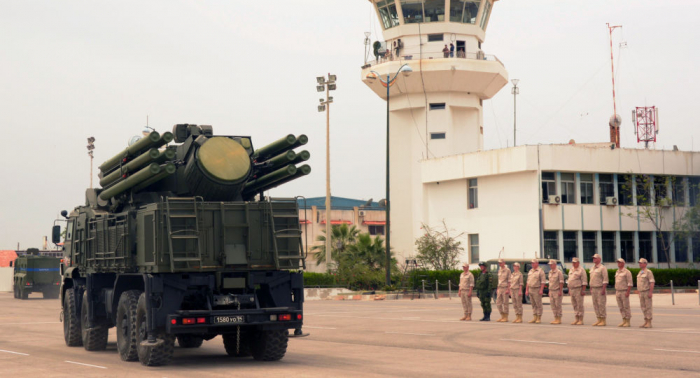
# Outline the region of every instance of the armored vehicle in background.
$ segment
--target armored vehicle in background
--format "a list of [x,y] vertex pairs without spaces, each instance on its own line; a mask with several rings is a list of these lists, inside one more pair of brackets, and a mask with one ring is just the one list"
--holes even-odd
[[39,250],[35,248],[29,248],[26,255],[19,257],[10,264],[14,269],[13,286],[14,298],[19,299],[27,299],[29,294],[33,292],[42,292],[43,298],[50,299],[58,299],[61,277],[59,270],[60,262],[59,258],[38,255]]
[[[302,336],[303,310],[303,273],[305,262],[296,198],[276,199],[263,197],[264,191],[309,174],[309,165],[299,165],[310,158],[307,150],[296,153],[294,149],[307,143],[307,137],[290,135],[262,148],[254,149],[250,137],[214,135],[212,126],[177,124],[171,133],[152,132],[100,166],[100,189],[87,189],[86,204],[62,215],[67,218],[61,291],[62,315],[65,341],[68,346],[82,346],[89,351],[105,350],[109,328],[116,327],[118,353],[123,361],[139,361],[146,366],[163,365],[172,358],[175,339],[182,348],[195,348],[221,334],[226,351],[231,356],[251,356],[259,360],[279,360],[285,355],[290,329],[297,336]],[[60,225],[53,228],[54,243],[60,239]]]

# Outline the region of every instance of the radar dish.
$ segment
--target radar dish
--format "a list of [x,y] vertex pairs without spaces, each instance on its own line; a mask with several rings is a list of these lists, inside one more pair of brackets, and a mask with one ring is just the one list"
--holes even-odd
[[131,137],[129,141],[128,142],[128,146],[131,146],[143,137],[136,135],[132,137]]
[[622,122],[621,118],[619,114],[618,114],[610,117],[609,124],[612,127],[619,128]]

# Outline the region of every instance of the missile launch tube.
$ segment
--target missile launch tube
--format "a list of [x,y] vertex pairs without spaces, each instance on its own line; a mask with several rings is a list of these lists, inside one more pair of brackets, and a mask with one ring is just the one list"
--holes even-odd
[[167,149],[163,151],[160,151],[156,148],[152,148],[126,164],[122,166],[121,170],[119,169],[115,170],[105,177],[100,180],[100,185],[105,187],[117,181],[125,174],[131,173],[152,162],[161,163],[175,158],[175,151],[172,149]]
[[250,181],[245,185],[244,192],[257,192],[261,188],[288,177],[293,175],[297,172],[297,168],[291,164],[272,172],[254,180]]
[[128,147],[120,153],[105,161],[99,168],[103,173],[107,173],[117,167],[125,159],[136,155],[140,152],[149,148],[157,148],[171,142],[173,138],[172,132],[167,132],[162,135],[155,131],[153,131],[130,146]]
[[99,197],[103,200],[108,200],[155,176],[161,171],[161,167],[156,163],[151,163],[151,164],[119,182],[116,184],[102,191]]
[[293,175],[284,179],[277,181],[270,185],[265,187],[263,191],[269,190],[297,179],[304,176],[308,175],[311,171],[311,167],[308,165],[304,165],[297,168],[297,172]]
[[169,162],[161,166],[161,172],[134,187],[133,190],[134,192],[138,192],[159,181],[175,173],[177,170],[176,166],[172,163]]
[[270,144],[260,148],[255,151],[253,157],[258,162],[262,162],[272,157],[280,154],[288,150],[292,149],[294,144],[297,142],[297,138],[294,135],[290,134]]
[[292,145],[291,149],[304,145],[308,143],[308,137],[304,134],[302,134],[298,136],[296,142]]
[[291,164],[296,157],[296,152],[290,150],[283,153],[272,158],[265,162],[269,165],[263,168],[263,172],[271,172],[284,166]]
[[295,159],[290,162],[292,164],[296,164],[309,160],[310,156],[310,153],[306,150],[300,151],[302,152],[297,153]]

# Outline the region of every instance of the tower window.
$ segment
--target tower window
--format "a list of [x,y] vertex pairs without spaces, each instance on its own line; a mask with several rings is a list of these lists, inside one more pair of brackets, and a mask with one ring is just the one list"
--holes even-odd
[[458,22],[470,24],[475,24],[481,0],[452,0],[450,3],[450,22]]
[[431,133],[431,139],[446,139],[446,133]]
[[429,34],[428,37],[428,42],[444,41],[444,35],[442,34]]
[[446,104],[444,103],[431,103],[429,106],[430,110],[444,110],[446,106]]
[[388,29],[395,26],[399,25],[398,15],[396,6],[393,0],[385,0],[383,1],[378,1],[376,5],[380,14],[381,18],[383,24],[385,29]]

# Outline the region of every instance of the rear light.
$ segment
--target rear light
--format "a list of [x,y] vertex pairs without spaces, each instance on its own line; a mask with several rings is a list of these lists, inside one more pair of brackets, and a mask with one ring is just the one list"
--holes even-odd
[[182,320],[182,324],[184,325],[188,325],[195,324],[196,320],[195,318],[183,318]]
[[283,315],[279,315],[278,318],[279,321],[291,321],[291,314],[281,314]]
[[172,325],[176,325],[177,323],[177,319],[171,319],[171,323]]
[[297,314],[296,318],[298,319],[296,320],[302,320],[302,314]]
[[32,285],[29,281],[28,283],[27,281],[26,286],[31,286]]
[[202,324],[206,323],[206,318],[202,317],[200,317],[196,319],[196,323],[198,324]]
[[60,285],[60,282],[58,282],[56,283],[54,284],[58,286]]

